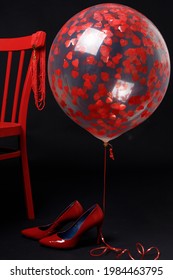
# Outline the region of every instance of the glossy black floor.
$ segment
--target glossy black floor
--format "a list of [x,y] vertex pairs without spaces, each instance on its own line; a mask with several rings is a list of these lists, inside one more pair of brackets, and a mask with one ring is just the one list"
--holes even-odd
[[[21,229],[38,225],[42,225],[52,221],[62,210],[74,200],[78,199],[84,207],[86,209],[96,203],[102,204],[102,175],[101,170],[87,168],[84,170],[74,169],[80,166],[78,163],[70,173],[66,168],[64,175],[62,175],[62,167],[55,166],[50,169],[41,165],[35,166],[31,166],[31,175],[36,216],[35,220],[28,220],[26,216],[20,170],[17,166],[18,164],[12,160],[10,163],[4,162],[1,165],[2,174],[1,181],[1,210],[0,251],[0,259],[62,259],[94,259],[89,255],[90,249],[97,247],[96,242],[96,230],[93,229],[85,234],[76,248],[69,250],[59,250],[42,246],[36,241],[25,238],[20,233]],[[117,164],[113,163],[115,169],[110,167],[108,170],[107,183],[106,212],[103,231],[106,240],[110,245],[129,249],[135,258],[139,259],[135,246],[136,242],[141,242],[146,249],[152,246],[157,246],[161,253],[160,259],[165,260],[173,259],[173,222],[173,214],[171,190],[171,172],[158,170],[144,169],[140,172],[139,168],[126,170],[118,168]],[[115,259],[115,254],[112,251],[97,259]],[[154,254],[150,254],[146,257],[150,259],[154,258]],[[121,259],[128,259],[127,254]]]

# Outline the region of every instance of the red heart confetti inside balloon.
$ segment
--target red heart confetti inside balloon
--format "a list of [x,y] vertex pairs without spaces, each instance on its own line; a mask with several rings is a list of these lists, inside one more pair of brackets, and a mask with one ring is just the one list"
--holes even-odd
[[169,83],[170,73],[170,62],[168,50],[164,40],[157,28],[149,19],[139,12],[129,7],[118,4],[109,4],[105,3],[90,7],[80,12],[69,19],[56,35],[51,47],[48,60],[48,74],[50,86],[54,96],[57,102],[64,111],[72,120],[98,138],[105,142],[115,138],[143,122],[154,112],[161,102],[166,92]]

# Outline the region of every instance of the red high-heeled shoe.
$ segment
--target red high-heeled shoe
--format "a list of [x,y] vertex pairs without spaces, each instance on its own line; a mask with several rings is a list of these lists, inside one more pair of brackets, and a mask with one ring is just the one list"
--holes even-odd
[[57,232],[58,229],[66,223],[70,221],[73,221],[80,217],[84,211],[84,210],[80,203],[76,200],[77,201],[72,202],[55,220],[53,223],[46,225],[35,227],[24,229],[21,232],[21,234],[29,238],[30,238],[38,240],[45,237]]
[[62,249],[67,249],[75,247],[79,241],[83,233],[92,228],[96,226],[98,231],[97,241],[99,244],[100,240],[100,234],[101,226],[103,222],[104,215],[102,209],[98,206],[100,205],[96,204],[90,208],[78,218],[76,222],[68,229],[65,231],[54,234],[39,240],[39,242],[41,245]]

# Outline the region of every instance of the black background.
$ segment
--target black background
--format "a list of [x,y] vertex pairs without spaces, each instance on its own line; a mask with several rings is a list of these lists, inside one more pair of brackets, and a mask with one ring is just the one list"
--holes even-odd
[[[1,204],[0,259],[92,259],[88,251],[95,246],[95,230],[88,233],[75,250],[60,251],[40,246],[38,242],[26,239],[20,235],[20,229],[50,222],[69,204],[77,198],[86,209],[96,202],[102,205],[103,173],[103,146],[101,142],[76,124],[65,115],[53,98],[47,78],[46,85],[47,89],[46,106],[44,110],[40,112],[35,108],[33,96],[31,96],[28,115],[27,132],[29,161],[36,217],[34,221],[27,220],[24,201],[20,162],[16,159],[0,162]],[[147,248],[153,245],[158,247],[161,252],[161,259],[173,259],[173,220],[172,187],[172,165],[173,155],[172,142],[173,138],[172,115],[173,98],[172,93],[172,84],[171,80],[166,94],[161,104],[151,117],[138,127],[124,134],[110,143],[114,146],[115,162],[108,159],[107,180],[106,215],[103,229],[106,240],[112,245],[130,249],[134,255],[138,258],[135,251],[135,244],[138,240]],[[28,1],[2,1],[0,7],[0,37],[13,37],[29,35],[39,30],[44,30],[47,34],[47,57],[54,37],[65,22],[75,14],[85,8],[96,4],[110,2],[106,1],[48,0],[50,1],[32,0]],[[166,41],[171,59],[173,50],[172,13],[169,1],[148,1],[128,0],[115,2],[129,6],[139,11],[149,18],[158,28]],[[106,254],[102,259],[115,259],[114,254]]]

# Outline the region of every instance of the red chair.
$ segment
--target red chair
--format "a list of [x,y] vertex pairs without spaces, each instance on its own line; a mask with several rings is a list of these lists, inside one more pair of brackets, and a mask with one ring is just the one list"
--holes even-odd
[[0,75],[2,71],[2,65],[5,70],[1,77],[4,77],[4,82],[0,81],[0,85],[5,85],[0,93],[0,138],[5,138],[2,140],[6,142],[6,138],[14,136],[19,137],[19,144],[16,150],[12,150],[8,148],[3,148],[0,154],[0,160],[4,160],[12,158],[21,157],[22,166],[24,183],[24,189],[26,201],[27,214],[29,219],[35,219],[34,210],[28,162],[26,138],[26,129],[28,106],[31,94],[31,90],[33,90],[36,105],[39,110],[43,109],[45,100],[45,47],[46,33],[42,31],[39,31],[29,36],[13,38],[0,38],[0,59],[1,63],[0,70]]

